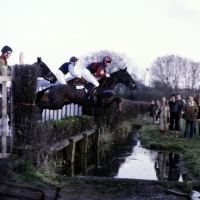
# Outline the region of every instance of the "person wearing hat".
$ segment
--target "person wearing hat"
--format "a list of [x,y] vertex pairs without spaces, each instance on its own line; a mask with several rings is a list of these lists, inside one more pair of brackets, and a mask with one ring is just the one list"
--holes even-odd
[[66,81],[65,76],[68,76],[67,80],[69,81],[70,80],[77,77],[77,78],[81,78],[81,75],[77,74],[74,70],[74,66],[77,64],[78,58],[77,58],[74,56],[72,56],[69,61],[71,62],[67,62],[61,65],[57,71],[56,76],[56,77],[60,84],[67,84]]
[[[8,66],[7,58],[8,60],[11,55],[13,51],[12,52],[12,48],[10,48],[10,47],[6,45],[7,46],[5,46],[1,49],[1,53],[2,53],[0,56],[0,76],[2,76],[3,72],[3,66],[7,66],[7,75],[10,76],[11,74],[11,68],[12,67]],[[0,92],[2,89],[2,84],[0,81]],[[10,85],[10,81],[8,81],[7,84],[8,88]]]
[[9,75],[11,75],[11,70],[10,66],[7,65],[7,58],[8,60],[11,55],[12,51],[12,49],[8,46],[7,45],[5,46],[1,49],[1,53],[2,53],[0,57],[0,73],[1,77],[2,75],[3,66],[7,66],[7,75],[11,76]]
[[109,56],[105,56],[102,61],[103,62],[94,62],[90,64],[85,68],[82,71],[82,77],[87,81],[93,85],[89,88],[87,93],[84,99],[84,100],[88,101],[87,100],[93,101],[93,94],[96,89],[99,85],[97,78],[110,77],[110,75],[106,73],[106,67],[108,67],[112,61],[112,60]]

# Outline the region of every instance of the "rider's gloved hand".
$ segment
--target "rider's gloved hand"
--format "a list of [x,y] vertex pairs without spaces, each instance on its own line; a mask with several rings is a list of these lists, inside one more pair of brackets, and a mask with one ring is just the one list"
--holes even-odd
[[106,74],[106,77],[110,77],[110,74]]

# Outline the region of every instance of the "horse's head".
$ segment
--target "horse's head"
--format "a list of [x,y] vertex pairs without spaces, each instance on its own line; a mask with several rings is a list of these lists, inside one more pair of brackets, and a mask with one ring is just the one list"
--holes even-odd
[[130,90],[135,90],[137,86],[136,84],[129,73],[128,74],[127,68],[127,66],[125,69],[121,69],[119,70],[120,74],[120,82],[124,84],[128,87],[129,87]]
[[42,60],[40,56],[39,58],[38,56],[37,61],[35,64],[37,64],[37,66],[39,66],[41,74],[40,75],[40,76],[49,81],[51,82],[49,83],[55,83],[57,80],[56,76],[54,74],[49,68]]

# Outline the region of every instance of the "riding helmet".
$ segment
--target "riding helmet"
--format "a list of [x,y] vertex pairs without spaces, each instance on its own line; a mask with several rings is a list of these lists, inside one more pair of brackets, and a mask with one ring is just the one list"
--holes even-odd
[[103,62],[111,62],[112,60],[109,56],[105,56],[103,59]]
[[70,59],[70,62],[75,62],[79,60],[79,59],[74,56],[73,55]]
[[9,51],[12,52],[12,48],[10,48],[10,47],[6,45],[6,46],[3,47],[1,51],[3,54]]

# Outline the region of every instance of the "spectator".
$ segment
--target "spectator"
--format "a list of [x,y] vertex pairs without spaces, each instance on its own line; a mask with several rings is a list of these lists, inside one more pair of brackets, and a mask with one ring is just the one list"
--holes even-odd
[[188,130],[190,127],[190,134],[189,138],[192,139],[194,136],[194,123],[197,117],[197,114],[199,110],[197,105],[194,100],[192,96],[189,96],[189,101],[185,104],[184,109],[186,124],[184,135],[184,138],[188,138]]
[[184,102],[181,98],[181,95],[179,94],[176,95],[177,101],[179,101],[180,105],[179,116],[179,123],[178,121],[179,129],[179,134],[182,130],[182,125],[183,127],[182,122],[182,116],[183,112]]
[[155,121],[156,115],[156,105],[154,100],[151,100],[151,104],[149,106],[149,112],[150,120],[150,124],[155,124],[156,119]]
[[195,121],[194,130],[194,135],[196,132],[196,121],[198,125],[198,131],[200,136],[200,93],[199,91],[197,96],[195,96],[194,100],[196,103],[198,107],[198,109],[197,120]]
[[[175,137],[178,137],[179,127],[179,115],[181,108],[181,106],[180,101],[176,100],[176,95],[174,94],[171,95],[171,100],[169,101],[170,113],[170,127],[169,125],[170,136],[171,138],[174,134]],[[175,128],[174,126],[175,124]]]
[[165,97],[163,97],[161,101],[161,103],[158,110],[158,114],[159,120],[158,129],[160,132],[160,136],[164,136],[166,131],[170,130],[169,129],[170,115],[170,110],[169,106]]
[[[2,55],[1,53],[0,58],[0,76],[2,76],[3,72],[3,66],[7,66],[7,75],[10,76],[11,74],[11,68],[8,64],[7,58],[8,60],[9,58],[10,57],[12,53],[12,49],[8,46],[4,46],[1,50]],[[2,91],[2,83],[0,83],[0,91]],[[7,86],[10,87],[10,83],[9,81]]]
[[160,123],[159,122],[159,121],[158,113],[160,105],[160,101],[158,100],[156,100],[156,124]]

